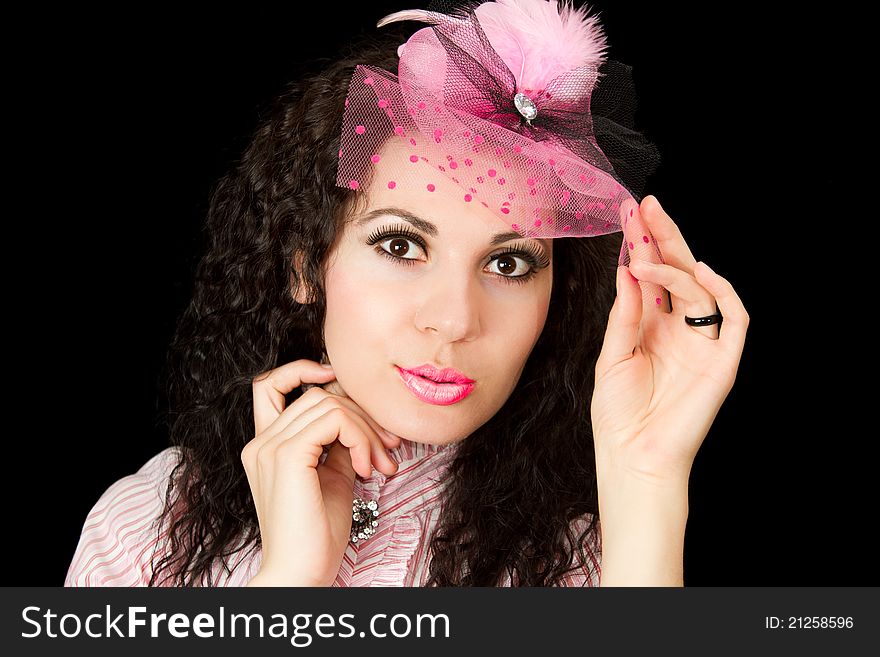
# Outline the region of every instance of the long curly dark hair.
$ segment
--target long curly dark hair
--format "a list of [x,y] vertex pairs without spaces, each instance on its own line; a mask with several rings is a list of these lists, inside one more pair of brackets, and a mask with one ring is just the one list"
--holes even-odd
[[[335,186],[340,129],[347,86],[356,63],[396,70],[401,31],[391,30],[382,35],[361,37],[340,59],[315,61],[324,69],[288,86],[268,108],[244,154],[213,189],[205,223],[205,252],[197,266],[192,299],[178,321],[163,373],[167,402],[166,416],[171,444],[180,447],[181,458],[165,490],[165,507],[156,525],[165,536],[157,545],[150,586],[214,585],[211,572],[218,559],[228,574],[232,555],[260,548],[259,524],[240,453],[254,435],[252,381],[258,374],[300,357],[319,361],[323,351],[324,292],[321,268],[335,238],[358,201],[353,191]],[[614,294],[620,234],[558,240],[554,244],[554,280],[546,326],[528,359],[516,389],[498,413],[464,440],[448,469],[441,519],[431,540],[430,586],[495,586],[509,575],[514,586],[546,586],[558,583],[564,574],[583,564],[598,571],[599,543],[596,471],[590,412],[595,367]],[[302,284],[314,291],[313,303],[299,305],[291,292]]]

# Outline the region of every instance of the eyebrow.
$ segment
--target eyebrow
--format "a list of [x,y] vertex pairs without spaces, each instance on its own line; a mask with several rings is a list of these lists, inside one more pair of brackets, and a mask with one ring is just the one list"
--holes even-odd
[[[400,218],[422,231],[433,237],[437,235],[439,231],[436,225],[424,219],[418,217],[403,209],[395,207],[389,207],[372,210],[356,221],[357,226],[362,226],[370,222],[383,215],[392,215]],[[548,250],[544,243],[546,240],[541,240],[534,238],[527,238],[516,232],[496,233],[492,238],[491,245],[494,246],[516,239],[523,239],[535,241],[547,252]]]

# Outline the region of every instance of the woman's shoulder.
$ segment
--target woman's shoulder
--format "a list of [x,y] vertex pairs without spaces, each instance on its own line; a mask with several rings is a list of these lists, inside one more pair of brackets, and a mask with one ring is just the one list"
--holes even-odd
[[167,479],[170,475],[173,469],[180,461],[182,448],[178,446],[171,446],[161,451],[152,457],[135,473],[122,478],[120,482],[130,477],[144,479],[157,482]]
[[171,446],[161,451],[149,459],[134,473],[124,476],[109,486],[96,503],[92,511],[102,511],[101,515],[106,515],[113,511],[121,511],[132,508],[132,501],[149,494],[159,494],[163,499],[170,476],[181,458],[181,448],[177,446]]
[[168,482],[175,466],[180,462],[181,448],[172,445],[152,457],[134,473],[121,478],[108,487],[87,515],[77,547],[65,580],[65,586],[131,586],[146,585],[149,580],[152,551],[157,542],[158,532],[157,521],[163,510]]

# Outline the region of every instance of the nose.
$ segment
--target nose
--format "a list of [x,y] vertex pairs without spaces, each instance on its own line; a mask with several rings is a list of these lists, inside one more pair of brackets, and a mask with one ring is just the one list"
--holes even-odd
[[415,316],[416,327],[423,332],[434,332],[445,342],[471,341],[478,335],[480,330],[480,313],[483,305],[482,292],[478,280],[464,272],[450,274],[448,270],[439,269],[420,280],[423,292]]

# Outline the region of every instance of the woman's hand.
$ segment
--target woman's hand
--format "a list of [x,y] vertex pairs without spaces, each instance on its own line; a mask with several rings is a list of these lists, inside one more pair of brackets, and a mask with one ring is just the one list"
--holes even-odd
[[[702,263],[697,264],[680,231],[653,196],[646,197],[639,206],[624,207],[624,233],[631,259],[630,266],[617,268],[618,295],[611,309],[603,347],[597,362],[591,410],[598,468],[631,475],[652,483],[687,482],[693,460],[720,407],[732,387],[744,344],[749,317],[731,284]],[[700,317],[716,313],[716,305],[724,319],[721,330],[717,324],[695,328],[686,324],[683,316]],[[649,240],[652,234],[667,264],[661,264]],[[667,304],[663,287],[671,293],[672,311]]]
[[[256,507],[262,542],[262,561],[260,571],[250,585],[330,586],[336,578],[350,537],[355,472],[369,478],[373,467],[388,475],[395,473],[398,466],[386,451],[400,445],[400,438],[386,432],[338,387],[333,387],[334,372],[313,361],[302,359],[281,366],[255,378],[253,385],[255,436],[243,449],[241,456]],[[285,395],[304,383],[325,384],[342,394],[334,394],[317,386],[311,388],[285,409]],[[325,445],[332,445],[325,460],[318,464]]]

